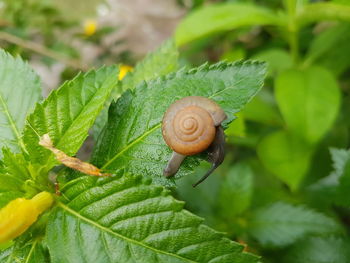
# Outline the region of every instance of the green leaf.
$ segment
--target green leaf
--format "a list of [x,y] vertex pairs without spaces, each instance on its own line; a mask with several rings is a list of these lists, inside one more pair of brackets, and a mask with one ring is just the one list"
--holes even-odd
[[210,163],[202,162],[199,166],[195,168],[191,176],[187,176],[180,178],[177,182],[176,193],[178,198],[186,202],[186,208],[197,215],[205,218],[205,222],[212,226],[216,225],[217,216],[216,212],[217,204],[218,206],[217,198],[222,180],[220,173],[222,166],[215,170],[212,175],[207,178],[203,183],[194,188],[193,189],[192,185],[197,182],[210,167]]
[[240,214],[246,210],[250,206],[253,190],[253,173],[248,164],[243,163],[239,163],[232,167],[227,173],[223,181],[219,192],[219,196],[218,205],[220,209],[219,211],[223,214],[228,218],[235,218],[235,216]]
[[234,136],[243,137],[247,136],[246,135],[246,129],[245,120],[243,114],[240,112],[236,114],[237,119],[229,125],[230,126],[226,129],[225,134],[228,142],[232,140]]
[[253,56],[253,59],[255,59],[267,62],[268,66],[268,74],[269,76],[273,76],[279,73],[292,67],[293,63],[292,59],[289,53],[286,51],[282,49],[275,48],[273,49],[264,50],[258,53]]
[[308,51],[304,64],[306,65],[310,65],[313,63],[325,67],[338,76],[344,72],[350,65],[350,60],[347,58],[350,54],[350,47],[349,43],[350,39],[350,35],[348,33],[350,30],[350,26],[347,22],[346,24],[340,24],[329,29],[319,34],[312,42]]
[[322,3],[314,3],[306,5],[301,12],[297,15],[296,21],[300,27],[306,26],[307,24],[314,23],[320,21],[327,21],[331,20],[342,21],[350,21],[350,6],[334,3],[324,2]]
[[252,171],[247,163],[238,163],[231,167],[230,155],[225,161],[206,181],[194,188],[191,186],[210,168],[210,164],[203,162],[196,168],[191,176],[186,176],[177,181],[176,195],[182,200],[186,201],[186,208],[197,215],[205,218],[205,223],[221,231],[229,233],[230,236],[239,236],[242,231],[245,235],[245,219],[241,214],[250,206],[253,188],[253,176]]
[[5,191],[18,191],[22,190],[22,187],[25,181],[30,178],[30,172],[26,169],[27,163],[22,154],[13,154],[8,148],[3,148],[3,167],[0,173],[0,192]]
[[284,261],[282,262],[289,263],[341,263],[350,263],[350,243],[348,239],[343,239],[339,237],[329,236],[331,237],[311,237],[301,241],[296,244],[288,251]]
[[350,2],[347,0],[332,0],[333,3],[345,5],[350,5]]
[[[27,184],[31,178],[30,172],[27,168],[28,166],[27,162],[22,154],[15,154],[11,152],[8,148],[2,148],[3,156],[3,161],[1,165],[0,172],[0,208],[4,206],[9,202],[14,199],[25,196],[26,193],[30,195],[30,192]],[[34,182],[32,181],[32,182],[34,186]]]
[[333,75],[326,69],[319,67],[311,67],[302,71],[295,69],[285,71],[277,77],[275,84],[275,94],[278,105],[290,131],[311,143],[317,143],[328,132],[336,118],[340,107],[341,95],[337,82]]
[[7,241],[9,242],[1,243],[0,246],[0,255],[2,251],[6,250],[12,246],[13,246],[14,242],[12,241]]
[[[98,143],[93,155],[92,162],[96,165],[108,171],[115,171],[121,169],[127,169],[133,174],[148,176],[165,185],[171,185],[173,181],[162,176],[163,170],[171,154],[171,150],[165,143],[161,134],[161,122],[165,111],[174,101],[187,96],[204,96],[216,101],[229,116],[226,124],[233,120],[235,114],[258,92],[262,85],[265,73],[265,64],[257,62],[220,63],[211,66],[205,65],[187,72],[183,70],[163,78],[142,83],[133,91],[126,92],[117,102],[112,104],[109,110],[109,118],[108,123],[99,139]],[[177,177],[189,174],[194,166],[198,165],[198,157],[192,157],[185,160],[178,173]]]
[[253,171],[256,176],[254,178],[254,189],[251,208],[255,209],[259,207],[263,207],[270,204],[278,201],[291,202],[295,201],[295,195],[291,195],[289,190],[288,192],[285,185],[283,184],[272,175],[266,171],[258,159],[253,159],[250,163],[252,169],[254,169]]
[[273,97],[271,93],[263,89],[261,92],[254,97],[250,103],[246,105],[242,112],[244,117],[248,120],[272,126],[282,126],[283,122],[282,118],[278,111],[276,104]]
[[282,0],[283,5],[289,15],[295,16],[296,12],[300,12],[304,6],[311,0]]
[[155,78],[168,74],[177,70],[178,68],[178,51],[173,40],[171,39],[164,42],[159,48],[154,51],[150,53],[140,62],[136,65],[133,72],[127,74],[122,81],[122,85],[118,85],[113,91],[107,102],[106,100],[105,106],[98,117],[92,129],[92,132],[96,140],[101,132],[108,119],[108,108],[111,103],[113,99],[118,99],[125,90],[130,89],[134,89],[138,83],[144,81],[148,81]]
[[347,162],[350,160],[350,150],[341,149],[331,148],[330,151],[333,163],[334,172],[338,178],[342,175]]
[[4,207],[6,205],[11,201],[15,199],[23,196],[23,192],[17,191],[8,191],[0,190],[0,208]]
[[339,179],[339,184],[336,191],[337,197],[336,203],[343,206],[350,207],[350,198],[349,194],[350,188],[350,161],[348,160],[343,170],[343,172]]
[[41,88],[39,78],[29,66],[19,58],[14,58],[3,50],[0,50],[0,158],[2,155],[1,148],[7,147],[14,151],[18,152],[21,148],[25,149],[21,134],[24,126],[26,115],[34,108],[34,104],[41,98]]
[[34,241],[21,247],[11,247],[4,251],[0,252],[0,263],[18,262],[33,263],[48,263],[50,262],[49,257],[46,250],[44,248],[41,243],[37,241]]
[[211,34],[224,31],[232,30],[240,27],[262,25],[284,25],[286,20],[285,15],[281,13],[278,15],[267,9],[249,4],[243,3],[223,3],[221,4],[211,5],[198,9],[185,18],[178,26],[175,34],[176,44],[179,46],[186,44],[192,41]]
[[[182,209],[183,203],[176,200],[162,187],[147,182],[140,176],[132,176],[128,174],[121,174],[111,177],[99,178],[88,176],[81,177],[69,183],[64,188],[65,203],[59,202],[49,221],[47,231],[47,242],[53,263],[60,262],[84,262],[103,263],[123,261],[124,262],[219,262],[239,262],[243,263],[258,262],[258,258],[242,252],[243,246],[227,239],[221,234],[202,224],[202,219]],[[70,237],[75,232],[74,238]]]
[[[312,194],[318,198],[318,202],[329,203],[331,204],[335,202],[340,205],[342,205],[347,202],[348,198],[347,188],[348,180],[348,175],[344,174],[346,165],[350,160],[350,151],[348,150],[331,148],[330,151],[333,163],[334,171],[328,176],[322,178],[315,183],[311,185],[308,189]],[[342,180],[343,186],[339,186],[341,185],[340,178],[342,178],[343,174],[345,175]]]
[[225,52],[220,56],[220,60],[224,60],[226,61],[233,62],[238,60],[242,60],[246,58],[246,52],[243,48],[237,47],[235,47]]
[[297,190],[309,167],[313,149],[302,141],[284,131],[280,131],[271,134],[263,138],[259,144],[257,150],[258,156],[267,169],[289,186],[293,190]]
[[17,262],[30,263],[47,263],[51,262],[49,258],[48,250],[44,244],[40,239],[31,239],[31,234],[19,238],[14,245],[2,251],[0,249],[0,263],[8,263],[12,262],[17,263]]
[[154,51],[150,53],[140,62],[136,65],[134,70],[131,74],[127,75],[123,81],[123,90],[135,88],[140,82],[144,81],[148,81],[170,73],[176,71],[178,68],[178,61],[179,53],[176,47],[175,43],[173,39],[169,39],[162,44],[159,48]]
[[103,67],[96,71],[91,71],[85,74],[80,74],[74,79],[65,83],[57,90],[53,91],[43,103],[37,105],[34,111],[27,119],[27,123],[24,134],[24,141],[26,145],[32,161],[52,167],[56,162],[52,153],[39,145],[39,136],[48,133],[53,141],[54,146],[70,155],[74,155],[78,150],[88,135],[88,131],[104,104],[113,88],[117,84],[118,69],[114,66],[109,67]]
[[266,207],[260,209],[255,212],[249,222],[249,231],[251,235],[259,241],[262,245],[267,246],[281,247],[289,245],[309,234],[323,235],[335,233],[340,233],[343,231],[341,225],[331,218],[323,214],[301,205],[297,206],[282,202],[278,202]]

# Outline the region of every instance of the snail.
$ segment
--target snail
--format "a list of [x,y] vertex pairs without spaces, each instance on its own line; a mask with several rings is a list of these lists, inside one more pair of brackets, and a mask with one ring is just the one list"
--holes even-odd
[[208,151],[208,161],[212,163],[212,167],[207,172],[198,182],[192,186],[195,187],[202,182],[223,162],[225,153],[224,154],[225,138],[224,131],[221,124],[227,117],[225,113],[218,104],[208,98],[197,96],[190,96],[181,99],[175,102],[169,107],[164,115],[162,123],[162,134],[166,143],[173,151],[172,155],[167,165],[164,170],[164,176],[169,177],[175,175],[179,169],[183,160],[188,156],[200,153],[204,151]]

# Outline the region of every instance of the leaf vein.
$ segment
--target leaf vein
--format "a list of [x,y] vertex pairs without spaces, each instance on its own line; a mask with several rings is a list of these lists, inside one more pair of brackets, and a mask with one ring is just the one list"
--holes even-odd
[[140,246],[151,250],[157,253],[164,254],[170,256],[175,257],[182,260],[193,263],[197,263],[196,262],[178,255],[169,252],[163,251],[160,250],[142,243],[136,240],[127,237],[113,231],[89,219],[81,215],[72,209],[60,202],[58,202],[58,206],[72,215],[89,224],[101,230],[121,239],[130,243],[133,243]]

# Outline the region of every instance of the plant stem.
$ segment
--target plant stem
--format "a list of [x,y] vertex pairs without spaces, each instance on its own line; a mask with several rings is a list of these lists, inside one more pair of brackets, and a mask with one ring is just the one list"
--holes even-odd
[[299,59],[299,45],[298,34],[298,30],[296,29],[290,29],[289,34],[290,34],[289,39],[289,44],[292,57],[295,66],[298,63]]
[[51,50],[37,43],[31,41],[25,40],[13,35],[3,31],[1,31],[0,34],[0,40],[4,40],[5,41],[22,47],[33,51],[40,54],[61,62],[71,67],[76,69],[85,71],[87,68],[86,66],[81,64],[79,61],[70,59],[64,55],[61,54]]
[[298,40],[299,30],[298,25],[296,19],[296,14],[298,9],[297,4],[298,6],[298,0],[288,0],[286,6],[287,11],[288,15],[288,35],[289,33],[288,40],[291,54],[294,64],[294,65],[298,64],[299,58],[299,38]]

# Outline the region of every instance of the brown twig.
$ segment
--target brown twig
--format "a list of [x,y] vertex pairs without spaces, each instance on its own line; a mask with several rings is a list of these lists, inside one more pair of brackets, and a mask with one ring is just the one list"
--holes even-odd
[[22,39],[18,37],[3,31],[0,31],[0,40],[4,40],[5,41],[22,47],[33,51],[40,54],[61,62],[73,68],[80,70],[86,71],[87,67],[79,62],[80,61],[70,59],[70,58],[64,55],[51,50],[37,43],[27,40]]

